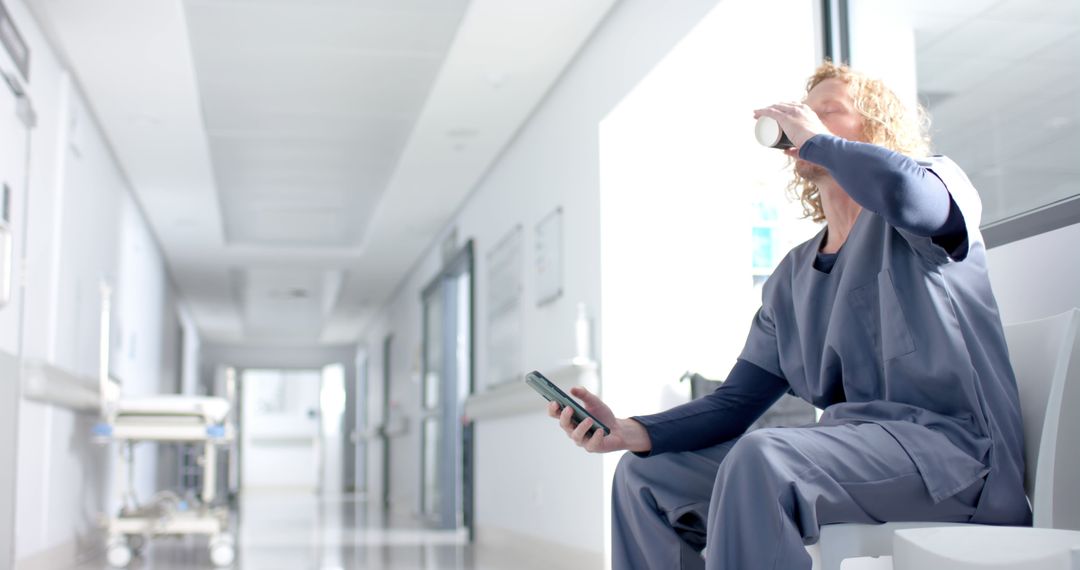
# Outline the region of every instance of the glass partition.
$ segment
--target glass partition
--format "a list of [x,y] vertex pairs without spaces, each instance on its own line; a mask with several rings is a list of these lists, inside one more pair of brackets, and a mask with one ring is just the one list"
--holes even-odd
[[[945,2],[921,0],[910,3],[912,25],[915,37],[918,97],[931,113],[934,150],[955,160],[969,175],[984,203],[983,227],[1009,223],[1041,209],[1062,205],[1080,196],[1080,3],[1075,0],[1008,0],[993,2]],[[1031,227],[1026,235],[1054,229]]]

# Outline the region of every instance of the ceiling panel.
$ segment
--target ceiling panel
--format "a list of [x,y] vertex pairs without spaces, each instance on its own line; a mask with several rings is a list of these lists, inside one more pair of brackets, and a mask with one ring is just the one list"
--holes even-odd
[[187,17],[213,163],[228,243],[288,247],[346,247],[358,245],[372,211],[385,188],[428,94],[463,15],[466,2],[274,1],[187,1]]
[[367,140],[378,142],[393,136],[401,143],[402,131],[407,131],[415,121],[415,116],[405,113],[380,112],[357,109],[336,110],[320,107],[271,110],[267,104],[261,106],[243,105],[227,108],[223,105],[211,115],[207,115],[206,120],[216,126],[209,134],[216,137],[241,136],[279,137],[287,135],[313,138]]
[[321,206],[293,207],[281,206],[259,206],[257,207],[245,207],[245,215],[235,226],[244,238],[240,241],[261,243],[271,245],[312,246],[333,246],[351,238],[348,220],[342,216],[340,208]]
[[219,47],[211,45],[195,49],[196,65],[205,105],[210,112],[207,118],[213,118],[216,111],[228,113],[241,108],[263,111],[300,111],[308,109],[416,115],[425,98],[441,61],[436,57],[354,54],[335,52],[320,54],[261,53],[248,56],[240,54],[224,55]]
[[189,1],[188,13],[195,18],[205,19],[192,36],[201,41],[212,38],[228,38],[232,52],[317,52],[326,50],[424,53],[439,57],[453,38],[465,2],[432,2],[423,7],[377,6],[370,2],[347,1],[327,2],[312,2],[302,1],[286,3],[248,2]]

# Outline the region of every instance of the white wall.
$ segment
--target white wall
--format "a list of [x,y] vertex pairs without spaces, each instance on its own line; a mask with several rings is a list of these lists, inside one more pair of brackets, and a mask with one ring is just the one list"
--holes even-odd
[[[576,303],[584,301],[593,320],[599,321],[600,290],[598,124],[644,75],[717,1],[699,0],[674,3],[625,2],[618,5],[436,242],[455,227],[462,240],[473,238],[476,244],[477,378],[481,387],[486,377],[485,327],[487,274],[486,253],[517,224],[523,224],[526,267],[522,342],[525,367],[544,369],[562,365],[574,355],[574,323]],[[536,414],[478,422],[476,433],[476,516],[482,540],[484,528],[501,529],[598,553],[604,550],[601,458],[581,453],[544,414],[539,401]],[[399,293],[383,308],[380,319],[362,336],[369,355],[369,417],[373,425],[381,421],[382,340],[387,333],[395,335],[392,398],[410,418],[410,433],[395,444],[392,471],[394,502],[405,511],[416,511],[420,445],[416,435],[419,392],[420,290],[440,267],[440,251],[433,245],[399,288]],[[563,207],[564,255],[564,294],[557,302],[539,308],[534,303],[533,249],[535,224],[558,206]],[[377,497],[381,469],[379,446],[370,446],[368,464],[369,491]]]
[[[3,287],[6,293],[0,306],[0,465],[14,465],[17,452],[18,403],[20,388],[20,327],[22,319],[23,291],[15,285],[21,280],[22,271],[19,263],[6,255],[2,261],[5,267]],[[6,194],[5,199],[9,207],[3,220],[5,245],[4,252],[18,257],[24,247],[23,230],[25,226],[26,166],[29,149],[28,135],[29,128],[17,114],[16,89],[8,89],[7,84],[0,84],[0,181]],[[12,469],[0,470],[0,567],[8,567],[13,559],[15,476]],[[17,78],[19,72],[4,49],[0,51],[0,68]]]
[[180,393],[188,395],[196,395],[198,386],[201,351],[201,341],[193,317],[185,307],[181,307],[179,311],[182,339],[181,385]]
[[[31,134],[30,153],[32,159],[28,176],[28,185],[33,191],[29,198],[35,207],[27,209],[27,228],[42,228],[50,225],[53,202],[57,158],[56,137],[62,118],[55,110],[63,108],[65,93],[64,77],[40,35],[33,26],[24,5],[18,1],[5,4],[33,54],[31,69],[32,84],[27,85],[28,93],[37,112],[37,125]],[[17,556],[27,551],[26,536],[28,532],[43,533],[45,514],[23,520],[19,510],[28,480],[44,481],[47,467],[53,447],[42,447],[43,440],[48,436],[54,422],[40,417],[42,411],[19,401],[18,375],[10,379],[13,389],[5,393],[5,398],[11,396],[12,418],[17,425],[7,426],[16,445],[4,453],[4,469],[13,469],[14,489],[10,510],[0,514],[15,523],[13,532],[0,540],[9,542],[0,564],[10,568]],[[23,311],[30,315],[42,315],[41,307],[48,305],[47,272],[53,265],[49,249],[41,247],[42,242],[31,237],[26,246],[26,286]],[[47,334],[42,322],[24,317],[25,331],[21,339],[22,351],[31,355],[44,353],[44,343],[39,341]],[[25,425],[32,425],[40,437],[32,461],[22,460],[28,453],[23,434]],[[18,355],[13,355],[15,368],[19,366]],[[86,477],[87,484],[94,485],[93,477]],[[35,499],[40,491],[33,489]],[[27,415],[36,415],[28,422]]]
[[[179,361],[175,295],[156,243],[132,197],[125,178],[78,91],[21,0],[4,2],[30,47],[32,67],[28,88],[39,122],[32,133],[27,232],[25,324],[22,340],[24,357],[41,360],[81,376],[96,377],[98,365],[99,283],[104,280],[114,287],[112,373],[124,379],[123,393],[145,394],[176,385]],[[89,435],[97,416],[46,403],[24,400],[19,405],[15,557],[17,565],[70,564],[76,541],[95,537],[97,518],[104,508],[108,478],[109,450],[91,443]],[[151,448],[140,452],[141,463],[137,476],[143,496],[154,487],[154,455]]]
[[1075,249],[1080,241],[1080,223],[993,248],[988,251],[988,261],[991,280],[1003,322],[1007,324],[1046,317],[1080,306],[1080,263]]

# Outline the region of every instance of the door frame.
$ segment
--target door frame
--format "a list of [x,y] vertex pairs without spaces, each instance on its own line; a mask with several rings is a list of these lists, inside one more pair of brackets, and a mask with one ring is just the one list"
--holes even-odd
[[[421,339],[422,344],[420,400],[421,406],[420,437],[420,475],[419,504],[421,516],[425,515],[426,491],[424,477],[426,472],[425,445],[425,419],[441,416],[442,433],[454,433],[454,438],[444,437],[441,444],[442,457],[453,457],[455,462],[461,460],[460,467],[447,463],[437,467],[442,483],[442,504],[438,506],[435,520],[429,520],[442,528],[458,528],[457,505],[461,507],[461,523],[467,529],[471,541],[474,531],[474,431],[472,422],[462,422],[464,401],[458,401],[457,390],[463,381],[467,387],[466,398],[475,391],[476,335],[476,300],[474,242],[470,239],[444,265],[422,290],[420,295],[422,324]],[[455,359],[446,357],[457,354],[455,336],[443,334],[443,358],[441,376],[439,414],[433,414],[425,406],[428,372],[428,299],[436,295],[443,295],[444,331],[447,323],[453,324],[453,331],[457,329],[457,313],[452,314],[447,303],[447,283],[468,274],[468,335],[469,349],[467,355],[469,362],[467,378],[458,378]],[[454,507],[452,514],[446,507],[446,497],[453,497]],[[456,292],[456,288],[449,288],[450,292]]]
[[391,399],[390,395],[391,381],[391,362],[393,342],[393,334],[388,334],[383,338],[382,349],[382,417],[379,435],[383,443],[381,453],[382,457],[381,466],[381,492],[380,505],[385,516],[389,517],[390,512],[391,454],[390,444],[392,439],[387,432],[390,410]]
[[370,411],[368,407],[369,383],[369,357],[366,349],[361,349],[358,353],[354,363],[355,370],[354,383],[354,420],[350,428],[348,437],[353,449],[354,463],[353,468],[354,474],[353,478],[354,492],[365,499],[368,495],[368,455],[369,445],[367,437]]

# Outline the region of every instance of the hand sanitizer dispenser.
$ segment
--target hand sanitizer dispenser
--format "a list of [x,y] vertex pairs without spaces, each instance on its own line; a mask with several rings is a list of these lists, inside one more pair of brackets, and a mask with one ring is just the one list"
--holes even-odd
[[592,362],[592,353],[591,324],[587,312],[585,303],[577,303],[577,315],[575,321],[575,355],[572,361],[576,364],[583,364]]

